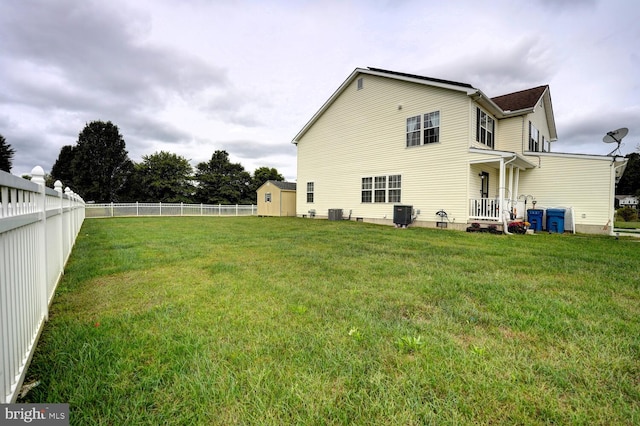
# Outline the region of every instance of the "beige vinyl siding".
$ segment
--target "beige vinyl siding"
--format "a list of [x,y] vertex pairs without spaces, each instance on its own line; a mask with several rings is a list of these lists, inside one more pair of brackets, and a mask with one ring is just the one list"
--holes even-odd
[[[410,204],[421,211],[420,220],[436,220],[435,212],[443,208],[451,215],[466,218],[466,200],[459,195],[467,193],[467,176],[468,164],[465,157],[468,145],[469,113],[470,101],[465,93],[365,74],[363,90],[356,90],[357,78],[352,82],[304,135],[298,143],[298,187],[297,204],[298,216],[314,208],[319,216],[326,216],[331,208],[342,208],[346,215],[351,209],[353,216],[380,219],[392,219],[394,203],[361,203],[361,181],[363,177],[402,175],[401,204]],[[440,110],[440,143],[410,147],[406,147],[406,120],[410,117]],[[314,203],[306,203],[306,182],[315,182]]]
[[568,155],[558,154],[540,154],[540,168],[528,170],[520,175],[520,193],[534,195],[538,208],[573,207],[576,224],[605,226],[611,217],[613,206],[611,195],[612,163],[606,156],[601,159],[579,158]]
[[[499,120],[498,124],[496,149],[499,150],[519,153],[521,154],[526,147],[523,142],[528,143],[528,122],[521,116],[508,118]],[[526,133],[525,137],[522,133]]]
[[[524,147],[525,151],[529,151],[529,121],[538,129],[540,136],[540,150],[545,149],[546,151],[546,145],[550,138],[550,135],[547,118],[544,109],[542,100],[540,100],[537,105],[533,113],[528,114],[525,118],[524,137],[525,142]],[[545,142],[544,147],[542,144],[542,139],[543,135]]]
[[[257,191],[257,212],[258,216],[296,216],[296,191],[288,190],[283,190],[274,185],[269,182],[265,182]],[[271,193],[271,202],[265,202],[265,194]]]

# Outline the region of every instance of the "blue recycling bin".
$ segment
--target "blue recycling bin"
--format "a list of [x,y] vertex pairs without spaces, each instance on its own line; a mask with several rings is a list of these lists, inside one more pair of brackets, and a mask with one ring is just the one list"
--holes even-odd
[[565,209],[547,209],[546,212],[547,216],[546,221],[546,228],[549,233],[564,233],[565,213]]
[[541,209],[527,209],[527,220],[530,224],[530,228],[537,232],[542,231],[543,215],[544,211]]

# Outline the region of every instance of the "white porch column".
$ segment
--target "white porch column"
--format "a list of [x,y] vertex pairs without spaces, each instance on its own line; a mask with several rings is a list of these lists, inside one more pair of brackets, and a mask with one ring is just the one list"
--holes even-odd
[[499,186],[499,217],[502,221],[504,212],[505,188],[505,162],[503,157],[501,157],[500,160]]

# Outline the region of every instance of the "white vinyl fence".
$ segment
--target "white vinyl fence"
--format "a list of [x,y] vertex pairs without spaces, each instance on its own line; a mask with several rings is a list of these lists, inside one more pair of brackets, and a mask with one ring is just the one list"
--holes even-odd
[[111,217],[148,216],[250,216],[257,215],[257,205],[224,205],[169,203],[136,203],[116,203],[94,204],[86,204],[86,218]]
[[42,329],[48,317],[48,309],[85,216],[84,201],[67,187],[63,193],[62,184],[57,180],[55,189],[45,188],[44,170],[38,166],[32,170],[32,182],[0,170],[0,403],[15,402]]

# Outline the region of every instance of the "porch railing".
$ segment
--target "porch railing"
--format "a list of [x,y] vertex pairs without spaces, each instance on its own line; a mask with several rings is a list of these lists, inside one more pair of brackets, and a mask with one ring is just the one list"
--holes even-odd
[[469,215],[470,219],[474,220],[490,220],[495,221],[500,220],[500,204],[498,199],[482,198],[478,199],[470,199],[470,208]]
[[60,181],[56,182],[55,189],[45,188],[44,171],[39,167],[32,169],[32,182],[0,171],[0,403],[11,403],[16,399],[38,339],[48,315],[48,308],[84,219],[84,201],[67,188],[64,193]]

